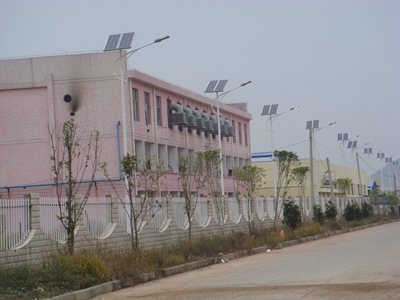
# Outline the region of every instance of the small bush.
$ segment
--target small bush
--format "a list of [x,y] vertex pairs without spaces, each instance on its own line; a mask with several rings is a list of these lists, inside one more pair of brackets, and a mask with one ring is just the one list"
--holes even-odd
[[316,222],[322,225],[323,224],[325,220],[325,216],[320,205],[313,204],[313,217],[312,219]]
[[360,207],[358,203],[354,202],[352,202],[347,204],[344,210],[343,215],[346,221],[358,221],[362,219],[362,212]]
[[325,216],[327,220],[336,220],[336,217],[338,213],[336,206],[329,200],[328,203],[325,204]]
[[373,206],[370,204],[366,202],[363,202],[361,206],[362,213],[362,217],[364,218],[368,218],[372,216],[373,216],[374,212]]
[[300,209],[298,205],[292,201],[288,200],[284,202],[283,213],[283,223],[293,230],[294,230],[300,226],[302,222]]

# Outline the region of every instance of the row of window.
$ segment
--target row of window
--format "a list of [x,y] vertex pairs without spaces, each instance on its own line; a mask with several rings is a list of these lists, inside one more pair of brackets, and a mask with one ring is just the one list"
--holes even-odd
[[[238,141],[239,145],[243,145],[248,146],[248,133],[247,124],[243,124],[243,133],[242,130],[242,126],[241,122],[237,122],[238,135]],[[139,116],[139,97],[137,89],[133,88],[132,91],[132,103],[133,117],[134,121],[140,121]],[[151,124],[152,120],[151,115],[151,106],[150,95],[148,92],[144,92],[144,105],[145,121],[147,125]],[[162,118],[161,97],[156,95],[156,111],[155,109],[157,126],[163,126]],[[234,130],[233,143],[236,143],[236,125],[234,120],[231,121]],[[171,119],[169,111],[168,113],[168,125],[170,129],[174,128],[170,121]],[[167,102],[167,108],[173,103],[168,97]],[[192,129],[188,128],[188,132],[192,134]],[[197,135],[201,135],[201,132],[197,130]],[[183,131],[183,127],[180,126],[180,131]],[[208,137],[208,134],[205,133],[205,136]],[[243,135],[243,140],[241,139]],[[229,141],[229,138],[226,139]]]

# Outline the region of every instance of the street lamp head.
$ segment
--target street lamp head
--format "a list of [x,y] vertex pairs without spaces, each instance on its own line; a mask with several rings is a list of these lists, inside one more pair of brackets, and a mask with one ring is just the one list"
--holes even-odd
[[242,83],[240,86],[242,87],[251,83],[253,81],[249,81],[245,83]]
[[166,37],[156,39],[154,42],[154,43],[158,43],[171,37],[169,36],[164,36]]

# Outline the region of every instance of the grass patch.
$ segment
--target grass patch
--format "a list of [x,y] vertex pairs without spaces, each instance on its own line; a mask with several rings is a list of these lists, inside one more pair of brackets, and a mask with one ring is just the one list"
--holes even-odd
[[[159,249],[133,252],[127,251],[117,253],[100,249],[92,252],[77,253],[72,256],[66,253],[56,252],[43,259],[42,264],[38,265],[23,265],[8,267],[0,267],[0,291],[1,299],[9,300],[20,299],[42,299],[82,289],[117,279],[126,287],[140,283],[143,273],[154,272],[161,276],[162,269],[210,257],[218,257],[220,253],[231,253],[267,245],[271,250],[283,241],[321,234],[338,230],[345,230],[352,227],[387,221],[395,217],[374,215],[370,218],[357,221],[347,222],[343,220],[333,221],[325,221],[322,225],[315,222],[308,222],[300,227],[293,231],[284,227],[275,230],[271,228],[260,228],[251,236],[243,232],[233,232],[224,235],[202,236],[194,238],[191,245],[187,240],[179,240],[172,246]],[[284,230],[284,238],[280,234],[280,230]]]

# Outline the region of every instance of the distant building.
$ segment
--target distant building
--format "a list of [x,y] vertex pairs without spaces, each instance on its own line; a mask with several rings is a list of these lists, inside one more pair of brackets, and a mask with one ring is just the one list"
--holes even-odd
[[[357,169],[337,165],[330,163],[331,174],[331,178],[333,182],[333,191],[335,196],[340,196],[340,192],[335,182],[339,178],[350,178],[352,182],[350,189],[349,197],[363,195],[368,195],[367,184],[367,177],[366,172],[362,171],[360,172],[361,178],[361,186]],[[314,161],[314,191],[316,197],[331,197],[331,191],[329,181],[329,175],[327,171],[327,165],[325,161]],[[253,164],[262,168],[266,171],[266,175],[262,181],[262,185],[257,192],[258,196],[271,197],[274,195],[274,186],[273,165],[271,161],[267,161],[257,162],[253,161]],[[295,181],[293,181],[289,188],[287,196],[291,196],[294,197],[303,195],[301,189]],[[309,197],[311,195],[310,184],[310,174],[308,172],[304,186],[304,195]],[[301,160],[301,166],[310,166],[309,160]],[[276,176],[278,176],[278,168],[276,163]]]
[[[54,196],[54,188],[50,157],[50,138],[48,129],[73,117],[78,125],[88,133],[97,129],[101,135],[101,160],[107,162],[110,174],[121,191],[123,187],[120,177],[119,158],[123,148],[122,91],[119,70],[119,51],[110,52],[0,60],[0,128],[0,198],[19,197],[26,193],[40,192],[41,196]],[[123,78],[127,79],[124,85],[128,153],[134,152],[144,161],[153,156],[162,163],[168,174],[162,185],[163,193],[179,194],[180,188],[178,180],[178,156],[194,155],[196,151],[203,151],[208,148],[219,149],[217,133],[217,117],[212,108],[216,103],[211,99],[135,70],[128,70],[124,59]],[[228,195],[234,193],[233,181],[229,174],[233,167],[249,165],[251,161],[250,136],[250,121],[252,117],[245,103],[228,105],[220,103],[223,163],[225,179],[225,190]],[[104,195],[114,192],[102,174],[98,171],[93,195]]]

